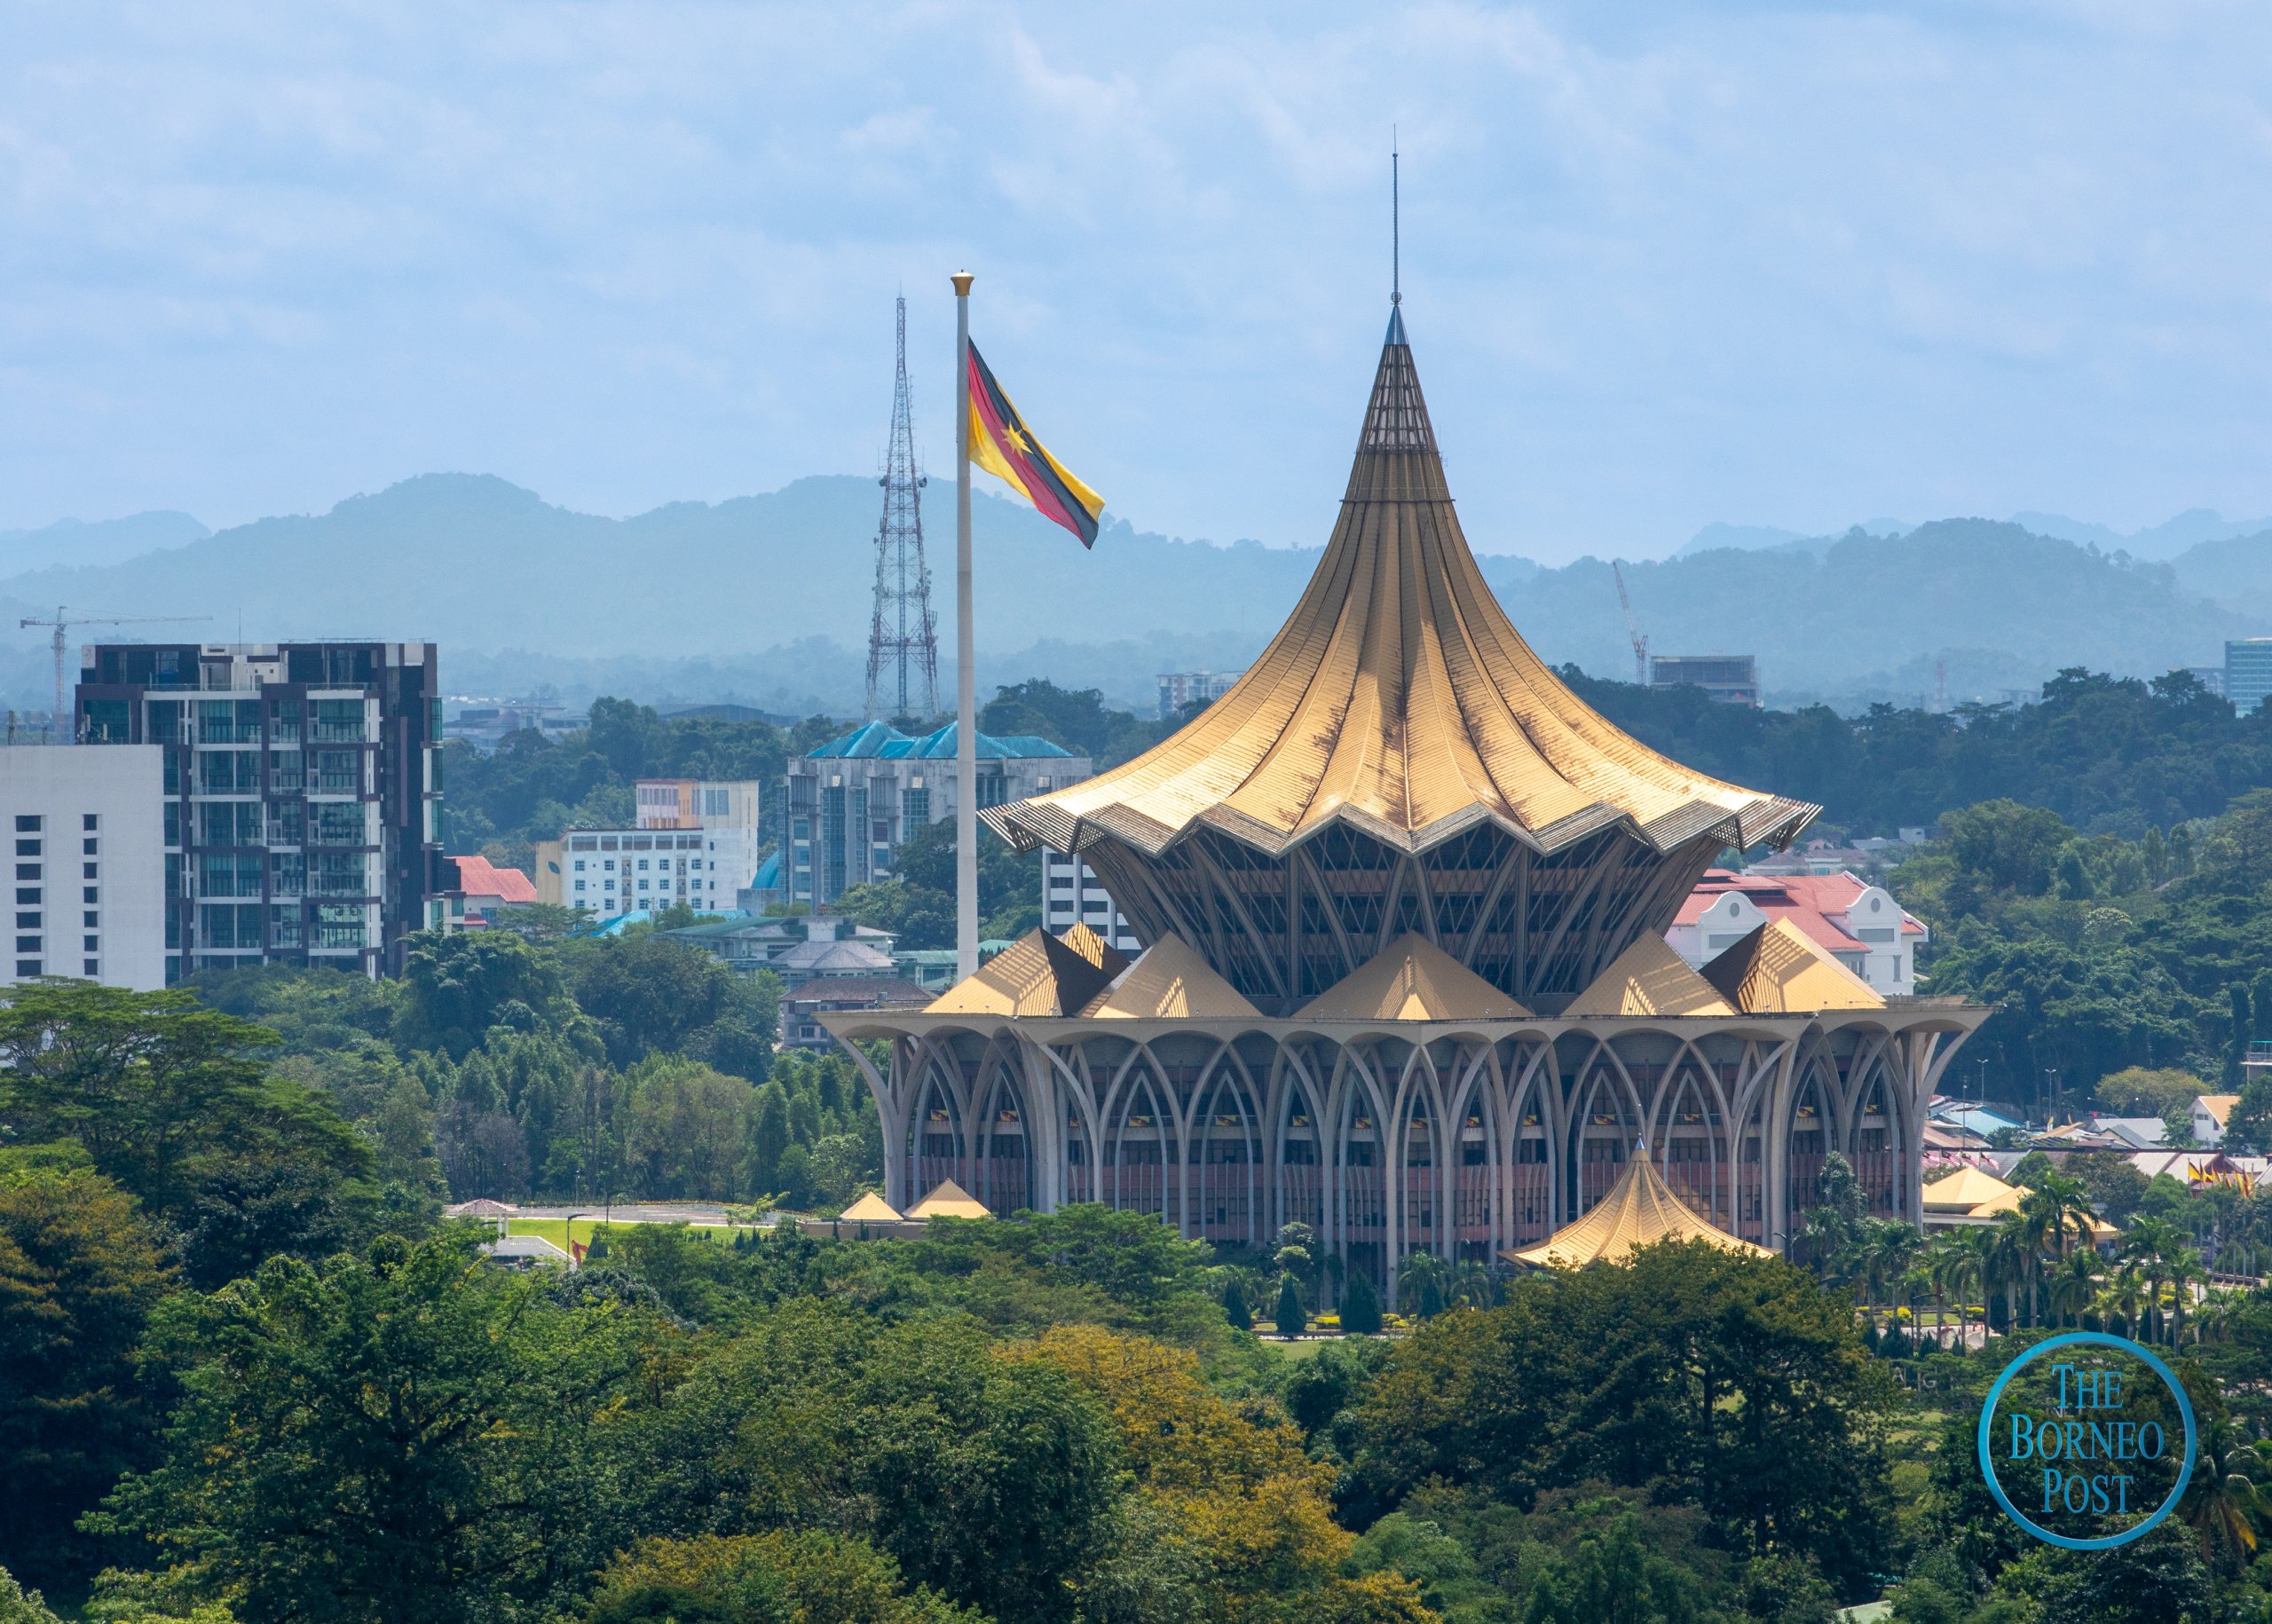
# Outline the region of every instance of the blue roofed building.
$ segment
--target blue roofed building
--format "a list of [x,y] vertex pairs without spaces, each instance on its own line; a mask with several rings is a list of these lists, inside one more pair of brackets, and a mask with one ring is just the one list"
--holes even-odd
[[[959,792],[957,728],[954,724],[913,737],[881,721],[873,721],[788,763],[787,848],[777,882],[781,899],[824,908],[849,887],[888,877],[898,849],[927,824],[955,816]],[[1092,776],[1092,761],[1037,736],[985,736],[976,737],[975,807],[980,809],[1065,787]]]

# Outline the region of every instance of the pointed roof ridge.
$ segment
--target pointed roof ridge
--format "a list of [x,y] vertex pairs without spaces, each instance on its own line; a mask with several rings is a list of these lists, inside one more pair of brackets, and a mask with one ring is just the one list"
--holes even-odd
[[1298,1021],[1459,1021],[1530,1018],[1531,1011],[1417,933],[1406,933],[1296,1012]]
[[1594,1016],[1727,1016],[1738,1013],[1721,993],[1676,955],[1664,938],[1650,931],[1635,941],[1560,1013],[1563,1018]]
[[1501,1257],[1535,1266],[1582,1267],[1596,1264],[1626,1264],[1638,1248],[1667,1240],[1702,1240],[1727,1250],[1763,1257],[1773,1255],[1768,1250],[1719,1228],[1694,1210],[1667,1184],[1649,1155],[1630,1156],[1624,1172],[1593,1208],[1537,1247],[1503,1250]]
[[871,1191],[864,1194],[839,1215],[840,1221],[872,1222],[899,1222],[903,1216],[875,1192]]
[[1579,698],[1521,637],[1485,579],[1460,528],[1399,307],[1392,310],[1339,516],[1313,576],[1281,630],[1229,693],[1164,741],[1130,761],[1063,788],[982,811],[988,824],[1022,852],[1044,844],[1070,854],[1110,836],[1154,856],[1202,823],[1273,856],[1340,822],[1409,852],[1424,849],[1487,820],[1548,854],[1619,824],[1661,853],[1716,834],[1728,845],[1785,844],[1819,808],[1719,781],[1666,758],[1619,729]]
[[1983,1203],[2012,1193],[2016,1187],[1991,1172],[1968,1165],[1921,1186],[1921,1202],[1925,1210],[1970,1210]]
[[1087,926],[1076,924],[1061,940],[1037,926],[925,1006],[925,1013],[1023,1017],[1061,1017],[1074,1014],[1127,967],[1130,962]]
[[1210,966],[1188,943],[1171,932],[1154,942],[1079,1013],[1085,1019],[1228,1019],[1259,1018],[1259,1011]]
[[926,1219],[935,1217],[982,1218],[994,1216],[991,1211],[950,1178],[943,1180],[906,1214],[907,1218]]
[[1703,966],[1701,976],[1742,1013],[1815,1013],[1826,1010],[1885,1007],[1885,997],[1787,919],[1778,918],[1757,926]]

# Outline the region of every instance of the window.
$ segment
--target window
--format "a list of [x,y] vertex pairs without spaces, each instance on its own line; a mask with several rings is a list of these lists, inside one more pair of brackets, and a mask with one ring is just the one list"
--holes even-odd
[[690,866],[693,870],[699,871],[702,867],[702,861],[699,857],[690,860]]
[[650,860],[643,857],[638,860],[637,866],[638,870],[643,872],[650,868]]
[[18,815],[15,818],[15,829],[19,833],[37,832],[42,829],[43,820],[39,815]]
[[638,890],[644,891],[650,889],[650,881],[643,878],[638,882]]
[[43,877],[41,864],[35,863],[18,863],[15,868],[15,878],[20,880],[37,880]]
[[[342,743],[359,743],[365,740],[366,706],[361,699],[320,699],[312,702],[312,716],[311,737],[316,742]],[[356,946],[361,946],[359,919]]]
[[163,807],[163,843],[167,846],[178,847],[181,844],[182,809],[178,802],[169,800]]
[[83,840],[83,855],[91,856],[98,855],[99,841],[91,837]]
[[99,961],[91,958],[83,960],[83,972],[84,975],[91,978],[99,974]]
[[99,914],[94,911],[87,911],[83,916],[83,924],[84,927],[91,929],[95,928],[99,923]]
[[83,815],[83,829],[88,831],[96,831],[99,827],[99,815],[91,813]]
[[15,920],[16,927],[20,929],[38,929],[42,923],[42,914],[36,911],[17,913]]
[[15,843],[15,852],[18,856],[42,856],[42,842],[36,839],[18,839]]
[[324,802],[312,804],[309,808],[311,845],[356,846],[366,844],[366,822],[362,802]]
[[611,873],[616,868],[616,863],[614,859],[603,859],[603,870]]
[[16,950],[20,952],[36,952],[41,950],[42,937],[36,934],[31,935],[20,935],[16,937]]
[[99,903],[99,888],[95,887],[84,887],[83,890],[83,900],[85,904],[91,906]]
[[345,852],[319,852],[309,856],[309,895],[315,896],[362,896],[371,893],[362,855]]
[[99,951],[99,936],[89,934],[83,938],[83,950],[91,955]]
[[99,878],[97,863],[90,862],[83,864],[83,878],[91,880]]
[[587,882],[580,879],[574,881],[574,890],[580,892],[587,889]]
[[19,905],[39,905],[42,900],[42,890],[38,887],[19,887],[15,894],[16,901]]
[[603,881],[603,889],[611,891],[615,888],[616,882],[611,879]]
[[15,968],[15,974],[19,978],[37,977],[43,974],[42,962],[37,959],[17,959]]
[[572,865],[573,871],[580,873],[585,871],[587,864],[585,859],[574,859]]
[[274,853],[271,857],[272,893],[276,895],[296,896],[305,894],[307,857],[301,853]]

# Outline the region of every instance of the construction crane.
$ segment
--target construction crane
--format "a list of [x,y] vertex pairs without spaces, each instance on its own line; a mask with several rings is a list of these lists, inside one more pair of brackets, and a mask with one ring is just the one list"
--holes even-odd
[[209,616],[124,617],[88,614],[74,615],[59,605],[53,618],[27,617],[20,620],[20,627],[51,627],[55,678],[55,698],[49,735],[53,739],[57,729],[66,726],[67,703],[66,660],[67,632],[71,626],[106,625],[112,626],[170,622],[192,622],[210,619]]
[[1648,687],[1650,681],[1648,639],[1639,632],[1619,564],[1613,560],[1613,573],[1636,660],[1637,682],[1643,687]]

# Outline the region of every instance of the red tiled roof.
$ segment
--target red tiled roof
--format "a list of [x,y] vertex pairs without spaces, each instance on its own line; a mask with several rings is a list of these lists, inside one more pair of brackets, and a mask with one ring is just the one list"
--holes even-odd
[[[1841,914],[1868,887],[1851,874],[1781,876],[1759,876],[1714,868],[1707,871],[1683,904],[1674,923],[1695,926],[1709,905],[1729,892],[1738,892],[1771,919],[1787,918],[1812,940],[1834,952],[1865,951],[1865,944],[1825,916]],[[1905,934],[1923,934],[1923,926],[1904,914],[1899,927]]]
[[466,896],[494,897],[507,903],[535,903],[538,900],[537,891],[529,875],[515,867],[496,867],[481,855],[462,855],[449,859],[458,866],[459,889]]

